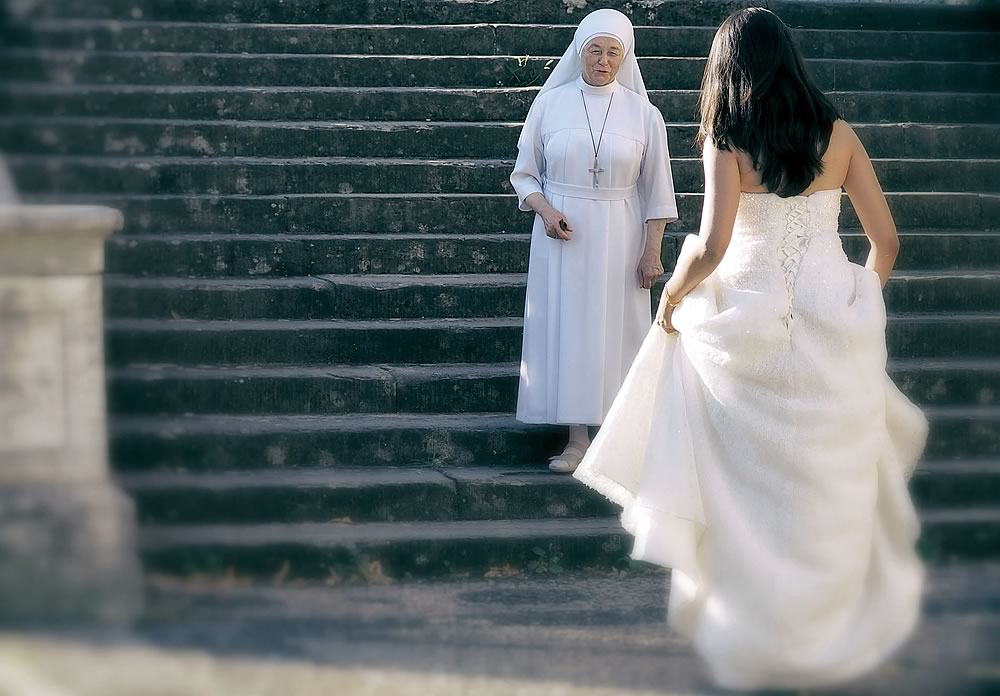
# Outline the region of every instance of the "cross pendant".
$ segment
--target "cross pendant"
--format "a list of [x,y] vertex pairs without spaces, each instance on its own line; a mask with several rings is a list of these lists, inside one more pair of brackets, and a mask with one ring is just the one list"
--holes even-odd
[[601,168],[596,157],[595,158],[593,168],[588,170],[593,174],[593,188],[599,188],[599,174],[604,172],[606,169]]

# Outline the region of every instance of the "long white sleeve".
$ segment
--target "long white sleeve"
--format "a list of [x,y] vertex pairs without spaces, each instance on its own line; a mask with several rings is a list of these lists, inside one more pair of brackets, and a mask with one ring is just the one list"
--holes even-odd
[[533,193],[542,193],[545,168],[543,145],[541,138],[541,123],[545,105],[537,99],[528,114],[518,142],[518,156],[510,177],[510,181],[518,197],[518,208],[523,211],[531,211],[530,207],[526,205],[525,199]]
[[650,107],[646,123],[646,146],[637,184],[642,204],[644,221],[655,219],[677,220],[678,214],[670,163],[664,120],[658,109]]

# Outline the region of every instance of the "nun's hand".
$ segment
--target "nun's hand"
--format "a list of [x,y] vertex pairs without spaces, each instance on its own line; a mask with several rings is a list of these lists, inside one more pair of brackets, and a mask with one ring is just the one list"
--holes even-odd
[[572,237],[573,229],[562,213],[554,208],[552,208],[544,213],[542,215],[546,235],[551,238],[565,241],[569,241]]
[[637,273],[640,285],[644,289],[651,289],[656,281],[663,275],[664,269],[659,254],[646,251],[640,259],[637,269]]

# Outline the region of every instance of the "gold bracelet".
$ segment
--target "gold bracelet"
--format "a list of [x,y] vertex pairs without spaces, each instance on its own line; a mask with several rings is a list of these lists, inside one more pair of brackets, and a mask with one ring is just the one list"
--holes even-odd
[[684,298],[680,298],[682,299],[676,303],[671,302],[671,296],[665,285],[664,290],[664,295],[666,300],[666,304],[672,309],[676,309],[680,304]]

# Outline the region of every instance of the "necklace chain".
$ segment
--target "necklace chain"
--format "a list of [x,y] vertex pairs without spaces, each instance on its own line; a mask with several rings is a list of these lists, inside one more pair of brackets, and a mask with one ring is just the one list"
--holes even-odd
[[600,147],[602,143],[614,95],[612,91],[599,139],[595,142],[593,133],[593,129],[589,115],[589,111],[587,107],[584,92],[580,89],[581,98],[583,103],[588,124],[588,131],[590,135],[594,151],[595,161],[598,155]]

